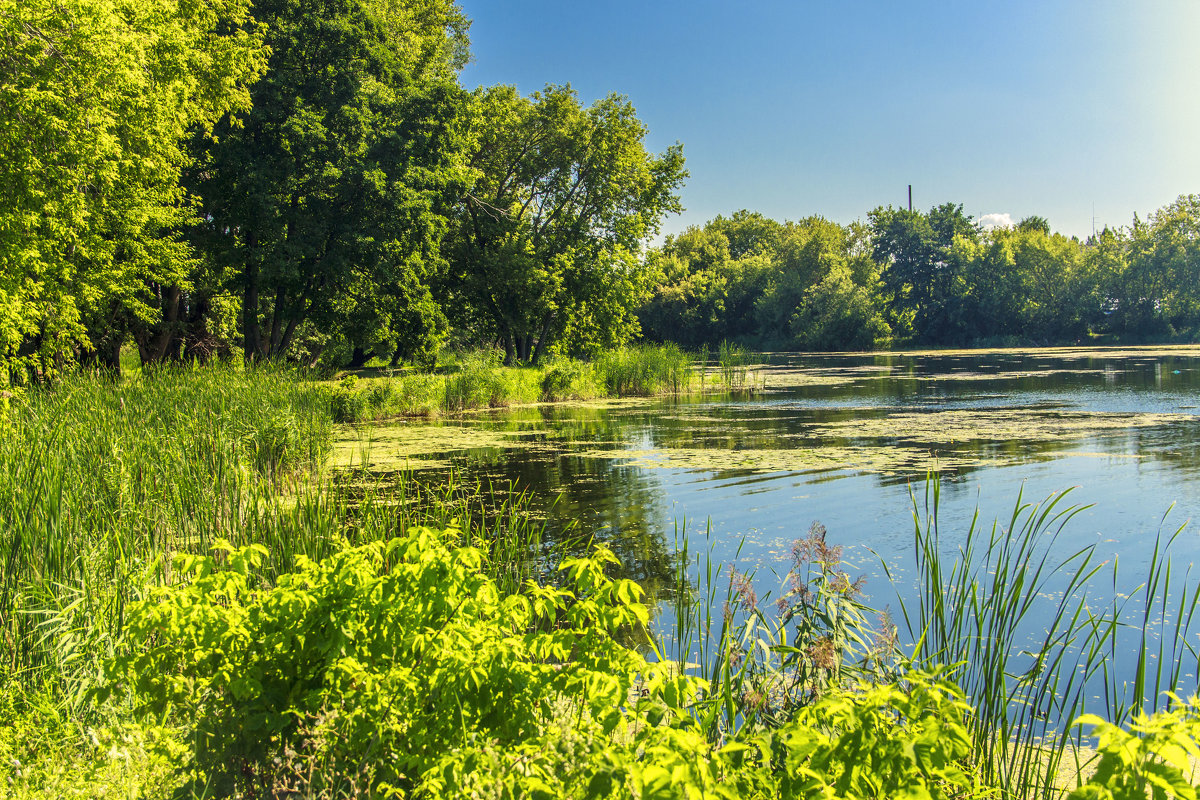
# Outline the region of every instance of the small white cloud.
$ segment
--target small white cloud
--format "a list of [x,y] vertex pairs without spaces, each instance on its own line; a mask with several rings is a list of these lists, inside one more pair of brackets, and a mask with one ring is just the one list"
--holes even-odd
[[979,225],[985,230],[991,230],[997,228],[1009,228],[1015,225],[1010,213],[990,213],[979,216],[978,221]]

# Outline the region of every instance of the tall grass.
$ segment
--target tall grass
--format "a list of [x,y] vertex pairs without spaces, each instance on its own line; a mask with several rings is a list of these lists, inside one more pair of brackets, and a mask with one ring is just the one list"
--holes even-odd
[[540,375],[521,369],[505,369],[500,366],[498,352],[480,351],[463,356],[458,370],[449,374],[446,379],[444,408],[451,411],[503,406],[515,403],[533,403],[540,398]]
[[562,554],[545,537],[546,515],[533,511],[533,501],[528,491],[509,483],[496,484],[465,481],[455,474],[423,481],[406,470],[380,475],[350,468],[334,474],[326,492],[340,498],[349,529],[342,534],[355,543],[388,539],[416,524],[442,529],[455,527],[463,533],[459,544],[477,547],[485,555],[482,570],[504,593],[516,593],[527,579],[543,580],[552,575]]
[[[1104,562],[1094,546],[1062,550],[1062,528],[1086,507],[1067,504],[1067,492],[1028,504],[1020,496],[1005,524],[980,525],[977,514],[966,532],[947,543],[937,523],[941,484],[935,475],[927,482],[922,501],[913,496],[918,596],[902,607],[906,628],[916,645],[912,657],[915,665],[959,664],[955,676],[975,708],[969,720],[977,764],[995,785],[1014,787],[1011,797],[1055,797],[1064,771],[1078,772],[1082,742],[1067,726],[1085,712],[1121,725],[1141,710],[1150,713],[1171,702],[1165,692],[1195,692],[1200,656],[1188,639],[1196,633],[1200,586],[1174,569],[1168,554],[1175,535],[1156,536],[1149,571],[1137,590],[1130,592],[1114,562]],[[1106,599],[1098,602],[1094,590],[1103,585]]]
[[633,346],[602,353],[592,364],[599,382],[611,397],[648,396],[658,394],[679,394],[689,389],[693,360],[674,343]]
[[216,538],[244,539],[263,495],[281,492],[297,472],[322,464],[329,446],[330,426],[327,393],[286,373],[215,367],[202,370],[159,369],[120,383],[83,376],[65,377],[51,388],[31,391],[11,400],[0,434],[0,669],[16,673],[43,668],[73,653],[83,658],[79,637],[108,642],[119,633],[126,604],[147,584],[168,580],[171,553],[207,549]]
[[736,566],[744,541],[736,548],[731,565],[715,562],[711,549],[694,553],[685,525],[683,535],[676,528],[675,541],[679,558],[664,657],[670,657],[678,670],[707,680],[707,694],[696,699],[693,709],[697,723],[711,741],[719,744],[744,727],[771,729],[786,723],[800,709],[813,703],[832,688],[854,689],[895,679],[896,654],[893,625],[884,617],[876,625],[870,619],[878,614],[862,601],[862,580],[853,580],[844,569],[841,547],[827,543],[825,528],[817,523],[793,544],[792,555],[779,597],[772,603],[770,594],[758,595],[754,573],[739,572]]
[[664,643],[677,668],[709,680],[709,694],[695,701],[696,722],[717,742],[744,725],[775,727],[827,687],[902,680],[906,670],[954,665],[953,678],[963,688],[973,709],[968,718],[974,765],[985,782],[1010,798],[1059,798],[1092,756],[1072,722],[1087,712],[1119,725],[1172,706],[1171,691],[1184,696],[1196,692],[1200,653],[1192,641],[1200,631],[1200,586],[1171,562],[1168,552],[1179,531],[1155,537],[1147,573],[1133,590],[1114,562],[1103,561],[1094,545],[1063,549],[1063,529],[1083,510],[1063,492],[1033,504],[1019,496],[1009,517],[988,526],[973,518],[967,530],[944,536],[939,525],[940,481],[931,475],[920,500],[914,493],[915,597],[900,602],[907,643],[902,645],[886,615],[876,624],[840,564],[840,549],[826,543],[823,528],[797,540],[782,595],[772,611],[753,586],[752,577],[694,550],[688,536],[675,533],[681,560]]
[[121,634],[125,607],[152,586],[172,582],[171,557],[180,552],[207,552],[216,541],[264,545],[269,551],[259,579],[267,583],[294,566],[299,555],[320,559],[345,542],[391,538],[413,524],[445,525],[457,518],[466,542],[484,549],[488,574],[511,591],[529,577],[544,575],[554,555],[542,550],[542,524],[529,511],[529,496],[508,487],[482,488],[455,481],[427,487],[402,474],[375,479],[327,474],[321,470],[331,439],[329,388],[285,372],[212,366],[201,370],[162,370],[120,383],[79,376],[15,398],[0,426],[0,691],[9,680],[31,685],[47,679],[57,682],[72,706],[79,708],[105,654]]
[[729,391],[744,391],[747,387],[750,360],[747,351],[739,345],[722,340],[717,351],[719,370],[719,375],[722,386]]
[[568,359],[555,360],[542,367],[504,367],[500,365],[498,352],[486,350],[463,354],[442,373],[403,372],[389,376],[364,379],[349,375],[334,387],[332,399],[333,419],[337,422],[354,422],[403,416],[426,416],[541,402],[587,399],[603,394],[595,379],[591,365]]

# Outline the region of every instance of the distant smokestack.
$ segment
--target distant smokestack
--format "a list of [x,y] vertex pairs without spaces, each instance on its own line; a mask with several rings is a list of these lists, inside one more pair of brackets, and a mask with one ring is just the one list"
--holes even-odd
[[912,186],[911,183],[908,187],[908,209],[910,213],[913,211],[912,192]]

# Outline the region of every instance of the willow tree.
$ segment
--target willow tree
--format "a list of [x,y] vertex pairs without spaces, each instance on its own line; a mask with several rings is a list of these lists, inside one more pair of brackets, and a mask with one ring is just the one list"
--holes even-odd
[[[154,314],[147,286],[154,281],[182,284],[190,267],[189,252],[177,231],[192,213],[177,180],[188,159],[185,140],[191,130],[207,131],[224,113],[249,105],[246,86],[261,70],[264,60],[258,28],[248,20],[248,0],[0,0],[0,247],[0,381],[42,371],[50,362],[63,362],[89,346],[88,325],[116,312],[148,318]],[[114,362],[115,351],[101,354]]]
[[677,143],[658,155],[647,151],[644,142],[647,130],[626,98],[611,94],[584,109],[570,86],[551,86],[526,98],[509,85],[477,91],[473,105],[477,141],[470,164],[476,180],[460,205],[456,228],[448,248],[457,285],[469,312],[486,317],[506,349],[506,362],[536,362],[553,342],[559,341],[567,351],[583,354],[624,342],[638,331],[635,311],[649,287],[641,255],[644,242],[658,231],[663,216],[681,209],[677,192],[685,176],[682,149]]
[[[337,333],[350,322],[388,305],[380,324],[399,314],[410,328],[412,313],[441,313],[428,297],[429,279],[440,265],[440,240],[447,224],[443,206],[462,191],[465,151],[459,116],[464,97],[456,76],[467,58],[466,19],[450,0],[260,0],[254,14],[265,24],[271,55],[266,74],[252,89],[253,107],[219,128],[216,143],[202,143],[191,179],[208,221],[202,242],[210,259],[228,267],[224,283],[241,296],[243,348],[247,361],[284,357],[301,325],[309,321],[322,331]],[[396,297],[413,297],[416,304],[396,312]]]

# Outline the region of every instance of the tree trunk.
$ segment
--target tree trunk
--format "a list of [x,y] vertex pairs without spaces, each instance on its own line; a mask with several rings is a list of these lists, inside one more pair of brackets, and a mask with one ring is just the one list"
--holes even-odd
[[538,363],[550,338],[549,332],[551,324],[553,320],[553,315],[547,315],[543,322],[543,324],[537,340],[537,344],[533,354],[531,363],[535,365]]
[[276,354],[281,350],[280,345],[282,332],[281,328],[285,296],[285,289],[281,285],[277,289],[272,311],[272,319],[269,339],[267,340],[264,355],[267,359],[274,360]]
[[178,360],[180,346],[179,325],[182,291],[178,286],[167,287],[165,291],[160,285],[156,289],[162,311],[162,318],[148,336],[137,337],[140,356],[143,364],[162,362],[170,352],[174,360]]
[[502,336],[505,348],[505,357],[503,362],[505,366],[512,366],[515,359],[515,350],[512,332],[509,328],[505,327],[502,331]]
[[529,363],[532,346],[532,336],[518,336],[517,341],[518,359],[523,363]]
[[257,257],[254,252],[255,238],[253,232],[247,232],[246,237],[247,254],[244,278],[243,313],[243,343],[244,357],[247,364],[255,363],[259,359],[261,334],[258,318],[259,292],[259,278]]
[[208,323],[207,316],[211,307],[211,298],[205,294],[198,295],[193,294],[190,298],[187,318],[185,324],[183,358],[187,360],[196,360],[203,364],[208,363],[216,348],[208,330]]
[[277,353],[272,357],[279,361],[286,355],[295,331],[302,319],[303,315],[290,318],[285,328],[277,346]]

